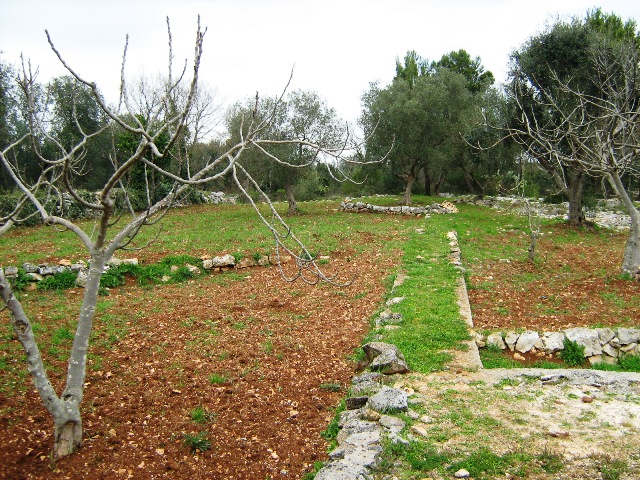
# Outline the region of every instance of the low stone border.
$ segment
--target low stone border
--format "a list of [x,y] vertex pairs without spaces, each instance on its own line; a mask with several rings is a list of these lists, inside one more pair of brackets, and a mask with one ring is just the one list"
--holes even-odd
[[622,355],[640,355],[640,329],[634,328],[596,328],[594,329],[578,327],[558,332],[545,332],[541,334],[535,331],[514,332],[496,332],[486,335],[474,331],[475,343],[480,349],[491,345],[503,350],[508,349],[513,352],[516,359],[524,359],[523,354],[528,353],[547,358],[551,358],[558,355],[564,348],[565,338],[585,348],[584,354],[591,364],[602,363],[615,364]]
[[358,213],[366,212],[373,213],[401,214],[405,215],[442,214],[447,214],[456,213],[458,210],[453,203],[446,201],[439,204],[435,203],[429,206],[420,207],[402,206],[390,206],[388,207],[375,205],[362,202],[353,202],[346,200],[339,205],[342,211]]
[[[292,256],[282,255],[278,257],[271,255],[259,255],[244,257],[238,261],[230,253],[220,256],[214,256],[206,255],[200,258],[202,263],[198,266],[185,264],[188,269],[196,274],[201,273],[201,269],[219,272],[234,269],[240,269],[258,266],[266,266],[278,263],[285,264],[292,260]],[[36,265],[28,262],[22,264],[22,268],[30,282],[26,290],[36,289],[37,283],[49,276],[54,276],[66,272],[77,272],[76,285],[83,288],[86,284],[88,269],[88,264],[83,260],[73,262],[67,259],[62,259],[57,264],[45,263]],[[106,269],[124,264],[138,265],[140,261],[136,258],[122,259],[112,257],[107,263]],[[19,271],[17,266],[10,265],[4,267],[4,275],[8,278],[17,278]],[[169,281],[171,277],[162,277],[163,282]],[[322,256],[319,260],[329,260],[328,256]],[[173,265],[172,269],[180,268]]]
[[346,410],[341,412],[338,424],[340,431],[336,438],[338,445],[329,455],[330,460],[315,476],[315,480],[362,480],[371,478],[371,472],[379,463],[383,448],[382,443],[385,438],[394,443],[409,444],[408,440],[398,436],[406,425],[403,420],[391,414],[408,411],[408,393],[404,390],[387,386],[385,382],[399,374],[409,373],[409,369],[402,354],[395,345],[382,342],[371,342],[362,347],[366,357],[361,366],[370,370],[353,379],[349,397],[345,400]]

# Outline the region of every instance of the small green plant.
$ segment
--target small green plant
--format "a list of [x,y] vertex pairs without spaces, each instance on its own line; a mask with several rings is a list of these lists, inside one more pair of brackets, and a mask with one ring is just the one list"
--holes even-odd
[[595,455],[590,458],[595,462],[603,480],[619,480],[628,470],[628,466],[626,462],[622,460],[615,459],[608,455],[604,454],[605,455]]
[[578,366],[582,364],[585,360],[585,347],[580,345],[575,342],[565,338],[563,343],[564,349],[560,352],[559,356],[567,365],[572,366]]
[[339,424],[340,416],[341,412],[346,409],[346,404],[343,398],[334,411],[334,415],[332,419],[329,423],[325,431],[321,432],[321,436],[325,439],[330,442],[329,449],[331,450],[337,445],[336,438],[340,430]]
[[30,279],[26,275],[26,271],[22,268],[18,268],[17,276],[13,277],[6,277],[14,291],[21,291],[30,283]]
[[215,373],[214,373],[210,375],[208,379],[211,384],[218,385],[227,383],[229,379],[228,378],[227,376]]
[[305,473],[302,478],[302,480],[313,480],[316,476],[317,474],[324,465],[324,463],[319,461],[315,461],[313,465],[313,470],[310,472]]
[[38,289],[47,290],[62,290],[72,288],[75,286],[77,275],[75,272],[69,271],[65,271],[54,275],[46,276],[42,281],[38,282]]
[[336,392],[340,391],[341,387],[340,383],[338,382],[332,382],[330,383],[324,383],[320,384],[319,388],[322,390],[332,392]]
[[547,473],[553,474],[561,471],[564,467],[564,457],[560,454],[554,453],[546,448],[536,457],[542,469]]
[[267,340],[269,341],[264,342],[262,346],[263,349],[265,353],[272,353],[273,351],[273,343],[271,340]]
[[189,414],[191,421],[197,424],[203,424],[208,423],[214,420],[216,415],[215,413],[209,411],[202,406],[198,406],[192,410]]
[[204,452],[211,448],[211,443],[208,439],[207,432],[201,432],[197,434],[185,434],[183,440],[186,447],[190,449],[191,453]]

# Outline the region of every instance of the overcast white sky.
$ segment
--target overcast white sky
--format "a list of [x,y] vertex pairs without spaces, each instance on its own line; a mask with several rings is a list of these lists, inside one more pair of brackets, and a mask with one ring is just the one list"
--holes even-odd
[[54,42],[69,64],[88,80],[96,81],[108,100],[116,101],[125,35],[129,33],[128,75],[166,73],[167,45],[166,16],[170,18],[176,60],[192,59],[197,17],[208,30],[205,39],[201,79],[217,91],[220,100],[229,103],[255,95],[256,91],[265,96],[279,94],[294,67],[294,77],[290,88],[315,90],[347,121],[355,122],[361,110],[360,98],[373,80],[386,85],[395,74],[395,60],[411,50],[430,60],[437,60],[444,54],[463,48],[473,57],[480,56],[483,64],[500,82],[505,79],[509,53],[555,18],[583,17],[588,9],[599,6],[605,11],[640,21],[640,0],[542,0],[451,0],[443,1],[421,0],[172,0],[0,0],[0,51],[5,62],[18,63],[20,53],[40,67],[40,81],[65,74],[47,43],[44,30],[48,29]]

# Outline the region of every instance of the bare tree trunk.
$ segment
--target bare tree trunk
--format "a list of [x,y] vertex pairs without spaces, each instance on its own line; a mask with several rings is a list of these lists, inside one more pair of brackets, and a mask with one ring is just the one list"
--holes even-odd
[[53,458],[58,459],[73,453],[81,446],[83,433],[80,406],[82,402],[89,340],[98,292],[99,284],[104,265],[104,253],[92,259],[86,288],[75,337],[69,360],[66,385],[62,395],[58,397],[48,378],[33,332],[31,324],[18,299],[14,295],[0,268],[0,293],[11,314],[11,320],[14,330],[26,353],[29,370],[32,375],[37,390],[45,406],[54,419],[54,435]]
[[295,214],[298,210],[294,192],[294,183],[288,180],[285,180],[284,186],[285,188],[285,194],[289,205],[288,214],[291,215]]
[[409,174],[404,176],[404,182],[403,205],[407,206],[411,204],[411,194],[414,182],[415,182],[415,176]]
[[625,245],[622,266],[622,272],[637,277],[640,273],[640,212],[635,206],[631,198],[626,190],[618,173],[614,171],[608,174],[608,178],[611,185],[618,196],[630,217],[631,222],[629,236]]

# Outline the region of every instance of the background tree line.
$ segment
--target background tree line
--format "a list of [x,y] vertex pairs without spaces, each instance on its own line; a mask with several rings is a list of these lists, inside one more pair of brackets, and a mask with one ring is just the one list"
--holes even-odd
[[[558,21],[535,35],[511,55],[509,84],[496,86],[493,74],[485,70],[479,57],[474,58],[464,50],[449,52],[436,61],[425,60],[414,50],[395,62],[395,77],[388,86],[373,83],[363,95],[360,126],[367,140],[364,150],[353,155],[363,161],[389,154],[384,164],[326,165],[309,157],[303,146],[272,146],[272,151],[248,151],[258,187],[274,198],[288,201],[290,213],[297,211],[297,201],[330,196],[370,194],[403,194],[403,202],[409,204],[412,193],[512,194],[524,184],[526,195],[544,197],[550,201],[569,201],[569,221],[578,226],[586,220],[583,205],[591,206],[594,198],[615,193],[602,174],[577,163],[561,162],[524,133],[523,111],[537,112],[537,118],[559,123],[561,118],[535,101],[542,91],[562,102],[569,102],[570,94],[562,93],[559,84],[567,84],[589,95],[597,95],[598,72],[592,66],[589,53],[600,38],[640,45],[635,22],[595,9],[582,18]],[[68,75],[37,86],[37,103],[49,111],[48,135],[37,140],[44,151],[57,148],[51,138],[70,146],[86,131],[97,129],[108,121],[86,87]],[[270,115],[276,100],[261,98],[257,105],[253,97],[236,103],[223,116],[211,90],[202,89],[196,115],[208,116],[209,125],[223,121],[227,132],[220,137],[212,136],[210,130],[184,133],[192,141],[173,146],[177,155],[160,160],[176,169],[196,169],[212,161],[242,136],[242,120],[249,114]],[[280,102],[269,130],[260,133],[271,138],[296,138],[322,142],[343,136],[348,126],[318,93],[311,91],[292,91]],[[115,167],[109,159],[119,157],[133,149],[131,134],[116,127],[104,130],[83,148],[84,165],[69,179],[76,188],[96,191]],[[28,130],[23,95],[11,80],[17,73],[0,59],[0,137],[1,141]],[[133,209],[144,208],[148,183],[159,199],[171,184],[140,168],[132,170],[125,180]],[[23,176],[30,180],[41,174],[41,163],[27,147],[12,152]],[[136,119],[143,124],[150,121],[145,110],[152,81],[140,78],[134,92]],[[633,198],[639,195],[640,181],[631,167],[620,174]],[[234,183],[228,178],[193,188],[234,192]],[[6,194],[15,187],[4,171],[0,173],[0,189]],[[272,153],[285,163],[266,161]],[[179,155],[179,148],[190,148],[189,155]],[[358,183],[342,182],[347,175]],[[191,191],[192,201],[202,198]],[[568,144],[557,147],[569,153]]]

